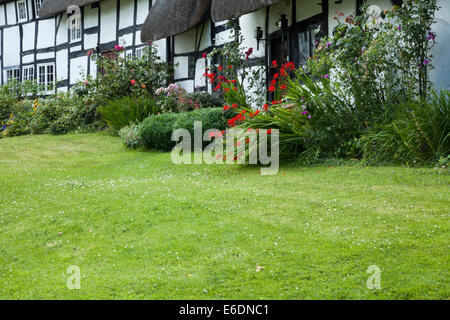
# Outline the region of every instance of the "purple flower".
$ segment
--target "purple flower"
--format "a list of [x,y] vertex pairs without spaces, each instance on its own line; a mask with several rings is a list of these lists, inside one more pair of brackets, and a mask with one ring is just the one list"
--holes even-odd
[[117,51],[121,51],[125,48],[123,46],[115,45],[114,49]]
[[398,30],[402,30],[402,26],[400,24],[397,28]]
[[430,40],[435,40],[436,36],[436,33],[430,30],[428,31],[427,32],[427,39]]
[[328,42],[326,43],[327,47],[331,46],[331,42]]
[[306,111],[302,111],[303,116],[304,115],[308,114],[308,111],[304,110]]
[[311,119],[311,115],[308,115],[308,119]]
[[430,63],[431,61],[428,59],[427,59],[423,61],[423,65],[426,65]]

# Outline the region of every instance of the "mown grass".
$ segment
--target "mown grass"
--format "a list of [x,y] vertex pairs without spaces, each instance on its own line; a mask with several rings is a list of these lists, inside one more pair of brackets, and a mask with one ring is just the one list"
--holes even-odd
[[[449,175],[445,170],[415,169],[396,167],[283,167],[277,176],[261,176],[258,169],[233,166],[178,166],[171,163],[169,154],[124,150],[119,139],[101,134],[59,136],[28,136],[0,140],[0,298],[5,299],[277,299],[449,299]],[[69,290],[66,285],[67,267],[79,265],[82,277],[80,290]],[[381,268],[381,290],[369,290],[366,285],[369,275],[366,271],[371,264]],[[257,273],[257,266],[265,267]]]

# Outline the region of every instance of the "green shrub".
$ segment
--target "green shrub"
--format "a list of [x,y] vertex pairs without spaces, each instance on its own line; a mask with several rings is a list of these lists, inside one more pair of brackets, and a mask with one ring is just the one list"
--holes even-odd
[[123,128],[119,131],[119,135],[122,139],[126,147],[130,148],[131,149],[136,149],[144,146],[143,145],[142,140],[139,134],[139,125],[133,124],[134,125],[127,126]]
[[157,114],[160,111],[154,99],[143,97],[124,97],[124,98],[112,100],[107,104],[99,108],[99,111],[103,119],[114,132],[116,132],[128,125],[141,123],[144,120],[151,115]]
[[369,131],[361,140],[364,152],[364,159],[367,163],[376,164],[382,164],[396,162],[408,164],[419,163],[430,163],[437,162],[442,158],[447,158],[450,153],[450,93],[447,91],[443,91],[439,94],[433,94],[430,101],[415,101],[401,105],[394,111],[392,116],[393,120],[386,124],[382,124]]
[[65,93],[46,98],[47,99],[23,100],[15,103],[11,111],[13,123],[3,132],[3,136],[13,136],[29,134],[41,134],[45,133],[56,134],[64,134],[76,130],[89,130],[97,128],[100,126],[99,118],[96,111],[96,105],[89,100],[69,93]]
[[145,148],[152,149],[161,150],[165,151],[169,151],[176,145],[171,140],[174,124],[177,119],[177,115],[169,113],[168,114],[154,115],[150,117],[143,121],[139,128],[139,135]]
[[193,138],[194,132],[194,121],[202,121],[202,127],[204,132],[210,129],[222,130],[226,129],[226,121],[221,108],[208,108],[194,111],[192,112],[185,112],[176,114],[172,113],[151,116],[144,121],[139,127],[138,136],[142,139],[142,143],[146,148],[166,151],[170,151],[175,145],[175,143],[171,141],[172,132],[177,129],[187,129]]
[[207,109],[196,110],[191,112],[184,112],[177,115],[177,118],[174,124],[174,129],[180,129],[178,128],[186,129],[190,132],[193,137],[194,131],[194,121],[201,121],[203,130],[204,131],[211,129],[223,130],[226,129],[226,121],[223,114],[222,109],[218,108],[209,108]]

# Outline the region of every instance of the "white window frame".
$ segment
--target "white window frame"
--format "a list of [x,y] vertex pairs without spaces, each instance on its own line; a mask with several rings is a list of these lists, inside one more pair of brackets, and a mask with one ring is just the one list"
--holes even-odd
[[78,42],[82,40],[82,30],[81,17],[81,13],[80,15],[73,17],[69,17],[68,21],[69,35],[69,42],[71,43]]
[[22,69],[22,80],[23,82],[28,80],[33,81],[34,81],[35,78],[34,73],[34,65],[30,65],[28,66],[24,66]]
[[4,83],[10,83],[14,78],[18,83],[20,80],[20,68],[13,68],[5,70],[5,76],[6,82]]
[[55,64],[53,63],[46,63],[44,64],[38,64],[37,67],[37,80],[39,85],[44,87],[43,88],[43,92],[44,91],[48,93],[53,92],[55,89]]
[[38,13],[40,8],[42,4],[42,1],[44,0],[33,0],[33,3],[35,12],[35,16],[38,17],[39,17]]
[[142,59],[144,56],[144,47],[138,47],[140,48],[136,48],[135,51],[135,55],[137,59]]
[[[17,12],[18,22],[21,22],[28,21],[28,12],[26,0],[18,0],[16,3],[17,8]],[[21,11],[22,10],[24,11]]]

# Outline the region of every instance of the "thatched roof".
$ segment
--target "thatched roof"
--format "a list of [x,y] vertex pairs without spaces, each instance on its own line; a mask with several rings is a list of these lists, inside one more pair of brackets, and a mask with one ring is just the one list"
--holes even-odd
[[244,14],[252,12],[264,7],[275,3],[279,1],[279,0],[221,0],[212,0],[212,6],[211,13],[213,21],[217,22],[231,19],[236,18]]
[[45,0],[42,4],[39,11],[39,17],[44,18],[54,15],[59,13],[66,12],[67,8],[72,5],[77,5],[81,7],[85,5],[98,2],[102,1],[100,0]]
[[154,41],[171,36],[180,34],[194,27],[203,21],[207,19],[210,15],[211,0],[157,0],[153,5],[145,22],[141,32],[141,39],[143,42]]

